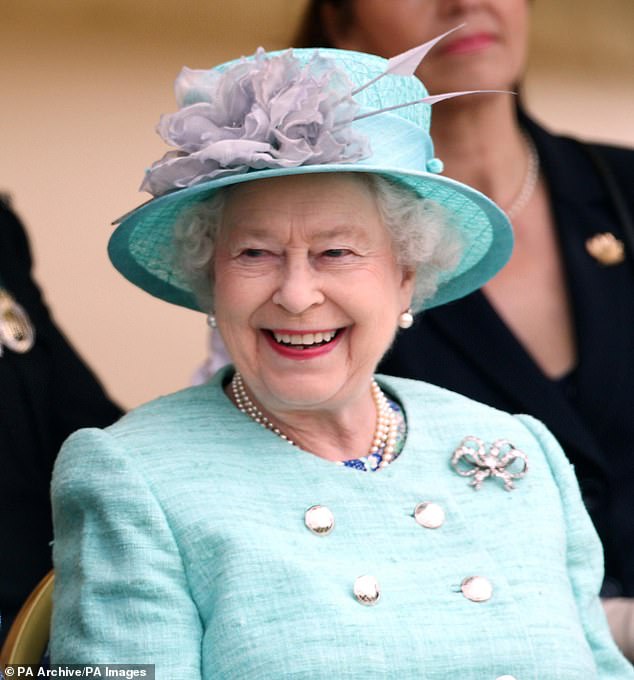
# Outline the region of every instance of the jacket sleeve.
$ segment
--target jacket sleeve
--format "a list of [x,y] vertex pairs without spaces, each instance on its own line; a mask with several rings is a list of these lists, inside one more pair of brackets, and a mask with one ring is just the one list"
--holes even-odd
[[55,466],[52,487],[55,539],[53,553],[56,576],[51,641],[51,659],[53,663],[132,663],[155,664],[157,678],[201,679],[201,654],[202,626],[196,605],[192,599],[179,549],[164,513],[149,485],[133,464],[131,452],[123,451],[111,433],[96,429],[85,429],[76,433],[64,445]]
[[601,544],[583,503],[573,468],[555,438],[541,422],[527,415],[517,416],[530,431],[540,444],[549,463],[554,480],[558,486],[566,525],[567,544],[566,549],[568,575],[577,605],[580,620],[588,643],[595,659],[598,679],[622,680],[634,678],[634,670],[621,654],[611,636],[603,609],[598,595],[603,577],[603,562]]

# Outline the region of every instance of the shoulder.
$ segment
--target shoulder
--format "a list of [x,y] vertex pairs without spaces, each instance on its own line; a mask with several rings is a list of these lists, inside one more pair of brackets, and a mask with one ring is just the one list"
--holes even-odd
[[161,396],[130,411],[116,423],[107,429],[110,435],[116,439],[124,439],[131,436],[138,436],[146,432],[160,432],[161,437],[167,435],[176,428],[180,430],[186,429],[191,426],[201,424],[201,417],[205,416],[205,421],[211,420],[217,423],[222,420],[225,409],[224,403],[226,399],[220,386],[205,384],[199,386],[189,387],[167,395]]
[[87,507],[102,503],[125,504],[135,497],[151,496],[156,477],[161,475],[186,444],[188,421],[200,407],[199,388],[193,388],[151,401],[124,415],[117,423],[106,428],[84,428],[76,431],[65,441],[55,461],[51,485],[51,495],[58,524],[61,518],[70,516],[82,499]]
[[31,257],[29,244],[25,229],[21,222],[13,210],[7,197],[0,194],[0,258],[13,266],[17,264],[15,260],[25,263],[27,267],[30,267]]
[[140,474],[150,476],[157,465],[162,465],[166,462],[190,459],[200,451],[212,451],[227,429],[226,421],[232,416],[234,410],[218,382],[192,387],[155,399],[132,410],[115,423],[104,429],[86,428],[76,431],[65,442],[57,458],[53,484],[61,484],[65,478],[76,480],[85,473],[92,476],[96,469],[116,473],[125,468],[136,468]]
[[614,176],[624,189],[627,188],[628,192],[625,193],[629,196],[631,193],[631,188],[634,183],[634,149],[618,146],[612,146],[601,144],[589,143],[589,146],[594,149],[605,162]]
[[410,434],[419,441],[439,443],[441,451],[455,450],[465,438],[473,437],[483,442],[487,447],[498,441],[508,441],[512,446],[525,452],[533,462],[540,461],[539,466],[546,477],[565,478],[563,483],[567,484],[574,480],[572,468],[555,438],[541,421],[527,415],[516,415],[500,410],[446,389],[421,381],[377,375],[380,384],[402,404],[406,415]]
[[583,138],[579,138],[574,135],[554,132],[540,122],[523,112],[520,112],[519,119],[520,124],[538,144],[554,145],[560,148],[581,151],[581,145],[590,145],[620,161],[631,161],[634,156],[634,148],[630,148],[622,145],[599,142]]
[[453,391],[424,381],[383,375],[379,375],[377,378],[382,386],[395,396],[402,403],[407,415],[413,415],[432,409],[438,417],[446,416],[451,419],[459,417],[465,417],[471,419],[507,419],[511,417],[508,413],[497,409]]
[[596,142],[592,140],[578,139],[572,136],[553,133],[526,116],[521,116],[521,122],[535,142],[540,153],[547,165],[554,165],[557,171],[563,171],[567,174],[577,178],[582,175],[597,175],[597,169],[590,155],[591,151],[600,156],[620,183],[625,187],[629,188],[634,180],[634,149],[622,146]]
[[590,146],[603,155],[609,160],[626,172],[633,174],[632,163],[634,160],[634,148],[627,147],[620,145],[611,145],[590,140],[584,140],[584,144]]
[[190,430],[203,427],[211,429],[221,426],[226,407],[224,394],[221,388],[206,384],[188,388],[156,398],[129,411],[116,422],[103,430],[87,429],[78,430],[67,440],[66,445],[71,446],[95,439],[112,442],[120,446],[132,441],[140,443],[146,440],[161,440],[168,441]]

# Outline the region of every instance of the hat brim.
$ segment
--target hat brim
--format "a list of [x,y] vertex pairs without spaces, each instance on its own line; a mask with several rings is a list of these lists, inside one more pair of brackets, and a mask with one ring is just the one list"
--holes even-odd
[[463,251],[459,264],[453,271],[441,275],[437,293],[414,312],[434,307],[462,297],[478,289],[501,269],[510,257],[513,245],[512,229],[506,215],[485,195],[457,181],[430,173],[362,164],[333,164],[268,169],[227,176],[176,191],[151,200],[124,217],[109,241],[108,252],[113,265],[128,280],[152,295],[174,304],[202,312],[196,298],[184,277],[173,268],[173,227],[183,212],[197,203],[207,200],[223,187],[270,178],[301,174],[342,173],[362,172],[380,175],[407,187],[420,197],[437,202],[448,210],[463,240]]

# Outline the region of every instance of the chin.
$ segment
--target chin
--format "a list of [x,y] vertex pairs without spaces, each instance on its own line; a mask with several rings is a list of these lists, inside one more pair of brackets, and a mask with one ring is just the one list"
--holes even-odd
[[[512,91],[512,86],[519,78],[514,76],[505,69],[501,72],[499,60],[494,60],[484,56],[480,59],[473,59],[461,58],[460,69],[453,64],[447,64],[445,68],[436,68],[433,76],[426,79],[424,72],[419,75],[432,92],[474,90],[482,90],[486,89]],[[470,104],[473,97],[466,97],[457,100],[457,104]]]
[[[322,375],[309,376],[304,374],[300,376],[292,376],[282,377],[278,375],[271,380],[263,380],[262,383],[266,393],[264,400],[270,399],[283,407],[296,409],[316,407],[328,402],[339,390],[335,385],[343,386],[346,380],[336,381],[327,379]],[[268,404],[261,404],[266,408]]]

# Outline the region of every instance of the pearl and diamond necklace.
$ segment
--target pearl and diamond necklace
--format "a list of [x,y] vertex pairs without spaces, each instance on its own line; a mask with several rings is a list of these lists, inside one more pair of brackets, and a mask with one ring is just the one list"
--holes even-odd
[[[394,458],[397,437],[398,423],[397,415],[390,406],[387,398],[377,383],[373,380],[371,386],[372,396],[376,407],[377,419],[373,440],[367,455],[368,458],[374,457],[378,462],[378,467],[386,467]],[[264,428],[269,430],[293,446],[299,446],[282,432],[253,402],[247,394],[242,376],[236,370],[231,383],[231,389],[238,409]]]

